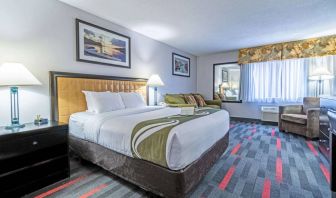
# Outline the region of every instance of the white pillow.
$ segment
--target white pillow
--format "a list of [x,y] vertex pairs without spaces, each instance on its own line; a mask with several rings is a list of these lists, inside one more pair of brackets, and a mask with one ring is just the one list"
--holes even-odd
[[[88,94],[87,92],[88,98],[90,100],[87,100],[88,106],[88,111],[96,113],[100,113],[112,111],[116,110],[125,109],[125,106],[119,93],[105,92],[89,92]],[[89,107],[90,104],[90,109]]]
[[131,92],[127,93],[123,92],[120,92],[120,94],[122,98],[124,104],[126,108],[131,108],[142,107],[146,106],[146,104],[143,98],[139,93]]
[[91,94],[91,93],[95,93],[97,92],[87,91],[82,91],[84,94],[86,99],[87,107],[87,112],[94,112],[92,99]]

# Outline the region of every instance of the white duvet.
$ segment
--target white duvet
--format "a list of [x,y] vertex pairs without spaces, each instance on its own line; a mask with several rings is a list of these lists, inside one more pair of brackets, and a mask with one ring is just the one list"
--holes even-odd
[[[147,107],[132,108],[97,114],[82,112],[71,115],[69,125],[71,135],[99,144],[105,147],[128,156],[132,157],[131,146],[131,134],[134,127],[139,123],[143,121],[175,115],[180,113],[181,109],[177,108]],[[222,110],[215,113],[192,120],[174,127],[169,134],[167,142],[166,155],[166,159],[169,169],[174,170],[179,170],[184,168],[196,160],[208,149],[228,132],[229,128],[229,115],[227,111]]]

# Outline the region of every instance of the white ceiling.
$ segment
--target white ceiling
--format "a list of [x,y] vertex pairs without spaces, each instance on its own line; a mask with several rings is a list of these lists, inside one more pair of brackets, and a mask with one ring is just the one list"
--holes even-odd
[[195,55],[199,55],[232,50],[236,49],[286,41],[296,40],[333,34],[336,34],[336,0],[59,0],[88,12],[167,44]]

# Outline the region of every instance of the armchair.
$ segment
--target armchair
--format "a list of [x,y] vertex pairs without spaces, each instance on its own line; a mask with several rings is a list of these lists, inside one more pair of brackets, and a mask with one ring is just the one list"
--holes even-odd
[[319,137],[319,123],[320,103],[320,99],[315,97],[305,97],[303,100],[303,105],[297,105],[279,106],[279,121],[278,123],[280,131],[290,132],[298,134],[310,138],[314,138]]

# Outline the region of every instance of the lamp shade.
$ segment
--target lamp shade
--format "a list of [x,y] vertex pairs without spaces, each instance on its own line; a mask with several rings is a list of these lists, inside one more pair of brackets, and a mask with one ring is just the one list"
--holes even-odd
[[239,88],[239,84],[236,82],[232,82],[231,84],[231,88],[234,89],[238,89]]
[[312,80],[328,80],[334,78],[334,76],[330,71],[329,72],[327,68],[323,67],[319,67],[317,68],[311,72],[310,76],[309,74],[309,79]]
[[221,87],[224,88],[228,88],[230,86],[228,82],[225,82],[221,84]]
[[164,86],[164,84],[161,79],[159,75],[155,74],[153,74],[149,79],[147,82],[147,86],[155,87]]
[[0,86],[13,86],[32,85],[38,85],[42,84],[40,82],[23,64],[19,63],[3,63],[0,67]]

